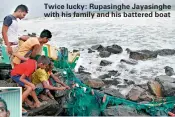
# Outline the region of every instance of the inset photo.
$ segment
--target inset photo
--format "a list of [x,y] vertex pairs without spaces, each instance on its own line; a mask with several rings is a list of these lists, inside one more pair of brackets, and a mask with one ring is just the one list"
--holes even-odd
[[21,88],[19,87],[0,87],[0,117],[19,117],[23,116],[21,114]]

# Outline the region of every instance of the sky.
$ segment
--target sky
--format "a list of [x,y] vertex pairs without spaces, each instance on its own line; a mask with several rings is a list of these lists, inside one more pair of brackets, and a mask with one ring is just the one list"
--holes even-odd
[[166,4],[175,5],[175,0],[1,0],[0,9],[0,21],[2,21],[5,16],[11,14],[12,14],[16,7],[20,4],[24,4],[28,6],[29,10],[29,12],[26,18],[43,17],[44,12],[48,12],[49,11],[45,9],[44,4],[45,3],[51,4],[55,3],[60,4],[67,4],[65,3],[71,4],[75,4],[79,3],[80,4],[84,4],[86,5],[90,3],[101,4],[111,4],[109,3],[116,4],[120,4],[122,3],[127,4],[131,4],[135,3],[140,4],[152,4],[152,3],[156,4],[160,4],[164,3]]

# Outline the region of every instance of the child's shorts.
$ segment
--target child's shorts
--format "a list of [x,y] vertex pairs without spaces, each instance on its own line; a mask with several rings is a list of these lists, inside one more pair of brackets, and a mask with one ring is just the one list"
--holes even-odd
[[[26,85],[22,82],[20,80],[21,75],[15,75],[17,76],[12,76],[12,79],[18,84],[23,87]],[[31,82],[27,76],[25,79],[30,82]]]

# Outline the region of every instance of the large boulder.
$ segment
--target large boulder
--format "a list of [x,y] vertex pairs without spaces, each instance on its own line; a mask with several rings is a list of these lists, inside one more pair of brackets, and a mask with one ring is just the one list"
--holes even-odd
[[164,66],[165,72],[165,74],[169,76],[171,76],[175,74],[173,68],[169,67],[170,66],[166,66],[165,68]]
[[130,59],[131,60],[121,59],[120,62],[122,63],[131,64],[129,65],[134,65],[138,64],[138,61]]
[[124,83],[128,85],[136,84],[135,83],[135,82],[131,80],[125,79],[124,78]]
[[145,90],[137,86],[135,87],[133,87],[129,92],[126,97],[127,97],[127,99],[134,101],[138,101],[139,99],[139,98],[144,91],[145,93]]
[[92,88],[97,89],[103,88],[102,87],[106,84],[100,79],[88,79],[88,80],[84,82],[84,83]]
[[162,91],[164,96],[175,96],[175,78],[173,78],[169,76],[166,76],[162,75],[157,77],[154,79],[160,83],[162,87]]
[[95,45],[91,47],[91,49],[99,51],[99,52],[105,50],[105,48],[101,45]]
[[105,58],[110,56],[112,54],[110,52],[106,51],[102,51],[99,53],[100,57]]
[[112,64],[112,62],[105,60],[101,60],[100,65],[101,66],[106,66]]
[[129,58],[137,60],[145,60],[150,59],[157,58],[157,54],[153,52],[140,52],[134,51],[136,52],[130,52]]
[[89,74],[83,73],[79,73],[81,74],[75,74],[75,76],[81,80],[83,82],[85,82],[89,80],[87,79],[91,79],[91,75]]
[[91,50],[93,49],[88,48],[88,53],[91,53],[96,51]]
[[78,73],[81,74],[81,73],[90,75],[92,73],[87,72],[86,69],[86,68],[81,65],[80,66],[78,69]]
[[119,106],[111,106],[104,110],[103,116],[146,116],[146,114],[142,113],[138,113],[136,109],[132,107],[129,107],[127,104],[126,106],[122,105],[117,105]]
[[115,70],[110,70],[109,72],[108,70],[108,75],[117,77],[118,76],[121,74],[117,71]]
[[175,49],[162,49],[155,51],[155,53],[161,56],[175,55]]
[[55,100],[48,100],[46,104],[38,108],[33,109],[28,111],[28,116],[37,116],[35,115],[39,116],[43,115],[41,116],[54,116],[59,115],[59,112],[60,114],[62,110],[63,112],[63,107],[60,107],[63,105],[59,105],[57,101]]
[[107,88],[103,90],[104,93],[118,98],[126,98],[118,91],[120,90],[109,88]]
[[123,50],[121,46],[117,45],[113,45],[111,46],[107,46],[106,49],[107,51],[114,54],[118,54],[123,52]]
[[97,78],[102,79],[111,78],[111,76],[112,76],[116,77],[120,75],[121,74],[117,71],[115,70],[111,70],[109,71],[107,72],[109,73],[102,75],[101,75]]
[[103,74],[105,75],[101,75],[97,78],[102,79],[111,78],[111,75],[107,74]]
[[146,84],[148,84],[148,87],[151,93],[157,97],[162,97],[163,96],[162,93],[162,89],[160,83],[156,81],[150,81]]
[[117,79],[104,79],[106,80],[102,80],[105,84],[106,85],[115,85],[116,86],[122,82]]
[[11,77],[10,74],[10,70],[2,69],[0,71],[0,80],[5,80],[10,78]]

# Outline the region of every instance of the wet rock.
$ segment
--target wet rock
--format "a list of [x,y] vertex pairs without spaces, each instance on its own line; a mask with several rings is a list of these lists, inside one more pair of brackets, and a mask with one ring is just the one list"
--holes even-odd
[[17,87],[18,85],[16,83],[12,82],[8,83],[8,82],[4,80],[0,80],[0,87]]
[[138,101],[140,96],[141,96],[141,95],[145,90],[137,86],[135,87],[133,87],[129,92],[126,97],[127,97],[127,99],[134,101]]
[[5,80],[10,78],[11,77],[10,74],[10,70],[2,69],[0,71],[0,80]]
[[148,53],[152,53],[153,51],[148,50],[144,49],[146,50],[138,50],[132,51],[131,49],[127,48],[126,49],[127,53],[130,54],[130,52],[137,52]]
[[111,45],[113,46],[107,46],[106,49],[107,51],[114,54],[118,54],[123,52],[123,50],[121,46],[115,45]]
[[175,83],[175,78],[170,77],[170,76],[165,75],[162,75],[158,76],[154,79],[157,81],[164,82]]
[[83,73],[81,74],[86,74],[91,75],[91,73],[90,73],[84,70],[86,70],[83,66],[79,65],[81,66],[78,68],[78,72],[79,74]]
[[122,82],[120,81],[119,81],[116,79],[109,79],[105,80],[101,80],[106,84],[104,85],[115,85],[116,86]]
[[101,75],[97,78],[101,79],[110,78],[112,76],[108,74],[103,74],[105,75]]
[[105,58],[110,56],[112,54],[110,52],[106,51],[102,51],[99,53],[100,57]]
[[122,62],[127,64],[134,65],[138,64],[138,61],[130,59],[130,60],[121,59],[120,61],[122,64]]
[[172,68],[168,66],[166,66],[165,68],[164,66],[165,72],[165,73],[167,76],[171,76],[174,75],[174,71],[173,68]]
[[101,71],[102,67],[101,66],[96,69],[97,71]]
[[103,90],[104,93],[118,98],[126,98],[118,91],[120,90],[115,89],[107,88]]
[[131,80],[125,79],[124,78],[124,83],[127,83],[125,84],[130,85],[135,84],[135,82]]
[[109,72],[108,70],[108,75],[117,77],[118,76],[121,74],[117,71],[115,70],[110,70]]
[[127,51],[128,54],[130,54],[131,50],[128,48],[126,48],[125,51]]
[[175,54],[175,50],[173,49],[161,49],[156,51],[155,52],[155,53],[161,56],[163,56],[174,55]]
[[163,76],[159,76],[154,79],[159,82],[161,84],[162,88],[163,96],[175,96],[175,78],[169,77],[170,76],[165,76],[161,75]]
[[99,51],[99,52],[105,50],[105,48],[101,45],[95,45],[91,47],[91,49]]
[[74,48],[73,53],[79,52],[79,50],[75,50]]
[[86,69],[81,65],[80,66],[78,69],[78,73],[80,73]]
[[129,85],[125,84],[118,84],[117,87],[120,88],[125,88]]
[[146,84],[138,84],[140,85],[135,85],[145,90],[149,90],[148,85]]
[[28,33],[28,36],[32,37],[36,37],[36,33],[31,33],[33,34]]
[[148,84],[148,87],[151,93],[157,97],[162,97],[163,95],[162,96],[162,91],[160,83],[156,81],[150,81],[146,84]]
[[148,52],[150,53],[146,52],[139,52],[135,51],[137,52],[130,52],[129,58],[137,60],[146,60],[150,59],[157,58],[157,54],[153,52]]
[[96,51],[91,50],[93,49],[88,48],[88,53],[92,53]]
[[109,71],[108,70],[108,74],[100,75],[98,78],[100,79],[111,78],[111,76],[112,76],[116,77],[120,75],[121,74],[117,71],[113,70]]
[[84,82],[84,83],[92,88],[97,89],[98,89],[104,86],[105,84],[102,80],[98,79],[88,79],[88,80]]
[[132,74],[136,74],[134,73],[138,72],[134,69],[133,69],[128,73]]
[[148,102],[153,101],[154,97],[153,95],[152,95],[148,92],[144,92],[140,94],[142,95],[139,96],[139,101],[150,101]]
[[47,105],[46,103],[45,105],[38,108],[33,109],[28,111],[28,116],[36,116],[34,115],[41,116],[39,115],[46,116],[51,116],[60,114],[58,113],[61,109],[62,111],[63,109],[61,106],[61,104],[60,106],[56,100],[51,100],[47,101]]
[[80,79],[80,81],[84,82],[83,83],[87,81],[89,79],[91,79],[91,75],[83,73],[77,74],[76,72],[75,76]]
[[100,65],[101,66],[106,66],[112,64],[112,62],[105,60],[101,60]]
[[136,109],[131,107],[122,105],[118,105],[117,107],[115,106],[111,106],[106,109],[105,109],[103,114],[105,114],[102,116],[146,116],[146,114],[144,113],[138,113]]

